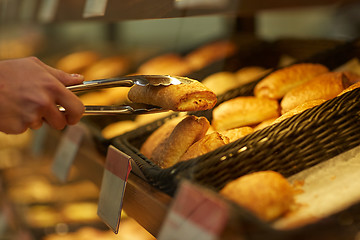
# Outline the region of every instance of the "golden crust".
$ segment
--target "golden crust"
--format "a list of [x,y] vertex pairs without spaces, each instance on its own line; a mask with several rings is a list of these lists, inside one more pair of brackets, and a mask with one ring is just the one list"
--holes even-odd
[[82,73],[85,69],[93,64],[97,61],[98,61],[100,57],[97,52],[89,51],[81,51],[77,52],[74,52],[65,56],[58,60],[56,64],[56,68],[64,71],[68,73]]
[[184,116],[180,116],[182,117],[177,117],[169,120],[167,121],[161,126],[152,133],[141,146],[140,151],[143,155],[150,159],[155,148],[157,148],[159,144],[160,144],[167,138],[168,138],[173,130],[180,121],[184,119]]
[[254,91],[254,95],[258,97],[264,97],[274,99],[281,99],[288,91],[297,86],[312,79],[314,77],[321,74],[329,71],[328,68],[320,64],[302,63],[300,64],[295,64],[291,66],[280,69],[270,74],[264,78],[255,86]]
[[167,138],[163,139],[152,152],[150,159],[156,164],[162,168],[167,168],[173,165],[179,161],[181,157],[193,143],[199,140],[204,137],[210,125],[209,121],[204,117],[197,117],[192,115],[188,115],[188,116],[176,125],[176,126],[168,136]]
[[126,74],[128,71],[130,66],[129,59],[126,58],[121,56],[114,56],[106,58],[105,58],[98,61],[93,64],[86,69],[83,73],[85,80],[90,80],[106,78],[114,77]]
[[247,135],[252,133],[255,130],[251,127],[247,126],[243,127],[241,127],[227,130],[225,131],[221,131],[220,133],[224,136],[228,137],[230,142],[233,142]]
[[279,116],[279,103],[275,100],[263,98],[258,98],[251,96],[246,97],[238,97],[227,101],[222,103],[216,107],[213,111],[213,115],[212,126],[217,130],[225,130],[238,127],[253,125],[261,122],[265,120]]
[[217,101],[217,98],[215,94],[201,83],[195,80],[188,84],[183,84],[166,86],[146,86],[146,87],[135,85],[131,88],[128,94],[128,98],[132,101],[138,103],[143,103],[152,105],[159,106],[165,109],[177,111],[198,111],[210,109],[214,107]]
[[229,139],[221,134],[217,132],[213,132],[213,133],[207,135],[202,138],[190,146],[186,152],[184,153],[180,159],[180,161],[185,161],[199,156],[205,154],[218,148],[228,143],[229,143]]
[[322,74],[315,77],[311,80],[304,83],[286,93],[281,102],[281,107],[282,113],[285,113],[292,109],[301,104],[312,100],[321,99],[328,100],[333,98],[337,96],[343,90],[350,85],[349,81],[345,74],[337,72],[331,72]]
[[321,99],[315,99],[317,100],[312,100],[304,103],[298,106],[283,114],[272,122],[272,124],[275,124],[280,122],[286,119],[302,112],[306,110],[321,104],[327,100]]
[[343,94],[353,90],[360,87],[360,82],[356,82],[358,83],[355,83],[351,85],[345,89],[340,93],[339,92],[338,96],[344,95]]
[[266,221],[271,221],[281,216],[289,210],[294,201],[294,193],[292,188],[288,181],[279,173],[272,171],[264,171],[260,172],[257,172],[246,175],[228,183],[220,192],[220,194],[251,211],[260,218]]

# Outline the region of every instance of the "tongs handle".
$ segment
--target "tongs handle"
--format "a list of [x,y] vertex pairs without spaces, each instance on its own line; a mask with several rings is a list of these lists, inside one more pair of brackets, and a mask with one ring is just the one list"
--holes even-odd
[[[84,115],[113,115],[126,114],[124,115],[131,114],[143,114],[161,112],[165,111],[162,108],[155,106],[143,104],[131,103],[130,104],[124,105],[108,105],[110,106],[102,105],[89,105],[85,106],[85,110]],[[65,112],[65,109],[59,105],[59,109],[61,112]]]
[[71,90],[72,92],[76,92],[92,90],[115,87],[130,87],[134,85],[133,77],[129,76],[125,77],[119,77],[103,79],[93,80],[89,81],[85,81],[81,84],[69,86],[67,86],[67,89]]

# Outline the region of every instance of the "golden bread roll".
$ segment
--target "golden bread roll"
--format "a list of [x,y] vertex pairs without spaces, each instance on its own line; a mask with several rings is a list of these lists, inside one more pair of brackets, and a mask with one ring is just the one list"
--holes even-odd
[[96,62],[87,68],[83,73],[85,80],[93,80],[98,79],[109,78],[124,75],[128,72],[130,65],[130,63],[128,59],[124,57],[120,56],[111,56],[113,57],[108,57],[100,60]]
[[165,75],[184,76],[191,72],[190,66],[189,65],[179,54],[173,53],[170,53],[166,54],[160,55],[149,60],[140,65],[137,71],[137,74],[148,75]]
[[360,81],[360,75],[357,74],[353,72],[349,71],[346,71],[342,72],[348,79],[351,85],[356,83]]
[[96,52],[92,51],[78,51],[80,52],[75,52],[60,58],[56,64],[56,68],[68,73],[82,73],[85,69],[99,60],[100,56]]
[[339,92],[338,96],[344,95],[343,94],[353,90],[360,87],[360,82],[356,82],[358,83],[355,83],[351,85],[345,89],[340,93]]
[[179,161],[181,157],[188,149],[193,143],[199,140],[204,137],[210,125],[209,121],[204,117],[198,117],[191,115],[189,115],[182,120],[182,121],[178,123],[169,136],[160,143],[153,151],[150,159],[156,164],[162,168],[167,168],[173,165]]
[[199,156],[205,154],[218,148],[228,143],[229,143],[229,139],[225,136],[217,132],[213,132],[213,133],[207,135],[191,145],[183,155],[181,156],[180,161],[185,161]]
[[272,124],[275,124],[280,122],[286,119],[302,112],[306,110],[321,104],[327,100],[321,99],[315,99],[317,100],[312,100],[304,103],[298,106],[283,114],[272,122]]
[[349,81],[345,74],[338,72],[329,72],[317,76],[310,80],[294,88],[287,92],[281,101],[281,109],[282,113],[285,113],[292,109],[301,104],[312,100],[321,99],[327,100],[331,99],[335,97],[342,91],[350,85]]
[[233,142],[253,132],[254,131],[252,127],[246,126],[245,127],[241,127],[227,130],[225,131],[221,131],[220,133],[224,136],[228,137],[229,138],[229,142]]
[[155,148],[157,148],[159,144],[161,144],[164,140],[168,138],[178,123],[184,119],[184,115],[180,117],[176,117],[169,120],[168,120],[151,134],[145,141],[142,145],[140,149],[140,152],[146,157],[150,159]]
[[255,86],[254,91],[254,95],[258,97],[264,97],[272,99],[280,99],[289,91],[293,88],[312,79],[314,77],[321,74],[329,71],[328,68],[323,65],[319,64],[303,63],[295,64],[291,66],[280,69],[270,74],[264,78]]
[[201,83],[195,80],[189,79],[192,82],[188,84],[182,84],[166,86],[141,86],[135,85],[131,88],[129,92],[128,97],[132,102],[139,103],[143,103],[152,105],[159,106],[165,109],[177,111],[197,111],[210,109],[214,107],[217,101],[217,98],[215,94]]
[[236,45],[232,41],[226,40],[220,40],[218,41],[212,42],[204,45],[192,51],[185,56],[185,59],[189,64],[193,70],[198,70],[218,60],[219,60],[223,59],[232,55],[236,52]]
[[106,126],[101,132],[103,137],[107,139],[110,139],[123,134],[129,131],[136,129],[138,125],[137,124],[135,121],[129,120],[123,120],[125,121],[121,121],[115,122]]
[[261,219],[267,221],[271,221],[286,213],[290,208],[294,202],[294,193],[292,187],[287,180],[279,173],[272,171],[261,171],[245,175],[228,183],[220,192],[220,194],[233,201],[252,212]]
[[264,76],[272,70],[270,69],[266,69],[262,67],[256,66],[250,66],[242,68],[235,72],[235,74],[237,81],[239,84],[239,86],[242,85],[246,84],[259,79]]
[[175,112],[169,111],[165,111],[167,112],[161,112],[149,114],[142,114],[138,115],[135,117],[135,121],[139,127],[140,126],[145,125],[155,121],[159,119],[164,118],[174,113]]
[[218,105],[213,111],[213,115],[212,126],[218,131],[257,124],[265,120],[279,116],[279,103],[275,100],[264,98],[258,98],[251,96],[242,96],[224,102]]
[[234,73],[225,71],[223,72],[218,72],[210,75],[202,80],[201,83],[203,84],[210,89],[217,95],[218,95],[222,94],[231,89],[233,89],[239,86],[239,85],[236,79],[236,75]]

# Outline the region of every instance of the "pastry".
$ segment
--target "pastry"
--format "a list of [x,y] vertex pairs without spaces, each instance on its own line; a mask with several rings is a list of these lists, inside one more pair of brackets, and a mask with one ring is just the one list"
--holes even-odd
[[115,77],[127,74],[130,67],[130,63],[128,59],[124,57],[120,56],[111,56],[113,57],[108,57],[100,60],[96,62],[87,68],[86,69],[83,73],[85,80],[91,80],[107,78]]
[[335,97],[342,91],[350,85],[349,81],[345,74],[338,72],[330,72],[323,74],[319,75],[311,80],[304,83],[294,88],[287,92],[281,101],[281,109],[282,113],[285,113],[292,109],[301,104],[312,100],[321,99],[327,100],[331,99]]
[[213,115],[212,126],[218,131],[245,126],[249,126],[257,124],[265,120],[279,116],[279,103],[275,100],[264,98],[258,98],[251,96],[242,96],[224,102],[218,105],[213,111]]
[[205,110],[213,108],[217,101],[217,98],[215,94],[201,83],[195,80],[189,79],[191,82],[188,84],[183,84],[164,86],[142,86],[134,85],[130,90],[128,94],[128,98],[133,102],[137,103],[141,103],[153,105],[161,107],[164,109],[178,111],[198,111]]
[[218,60],[219,60],[223,59],[232,55],[236,52],[236,45],[232,41],[226,40],[221,40],[213,42],[204,45],[192,51],[185,56],[185,60],[189,63],[190,67],[195,71],[201,69]]
[[266,127],[271,125],[277,118],[273,118],[266,120],[262,122],[255,126],[253,130],[255,131],[260,130]]
[[156,164],[162,168],[167,168],[173,165],[179,161],[181,157],[188,149],[192,144],[204,137],[210,125],[209,121],[204,117],[198,117],[191,115],[189,115],[176,125],[176,126],[168,136],[160,143],[157,146],[152,152],[150,159]]
[[135,121],[129,120],[123,120],[125,121],[120,121],[112,123],[106,126],[101,132],[103,137],[107,139],[110,139],[123,134],[126,132],[136,129],[137,125]]
[[150,159],[155,148],[157,148],[159,144],[160,144],[168,138],[173,130],[180,121],[184,119],[184,116],[180,116],[182,117],[178,117],[167,120],[167,121],[153,132],[145,141],[142,145],[140,149],[140,152],[146,157]]
[[183,57],[178,54],[174,53],[169,53],[161,55],[160,55],[156,57],[152,58],[147,61],[143,63],[138,67],[137,74],[146,75],[165,75],[184,76],[190,73],[191,69],[189,65],[183,58]]
[[90,66],[100,59],[100,57],[97,52],[91,51],[78,51],[80,52],[75,52],[67,55],[59,59],[57,63],[56,64],[56,68],[64,71],[68,73],[83,73],[83,72],[86,68]]
[[220,194],[252,212],[262,220],[269,221],[276,219],[288,211],[294,202],[294,193],[292,187],[286,179],[279,173],[272,171],[262,171],[260,172],[255,172],[241,177],[228,183],[220,192]]
[[235,72],[236,79],[239,85],[240,86],[251,82],[259,79],[264,76],[271,71],[270,69],[266,69],[262,67],[256,66],[247,66],[249,67],[244,67]]
[[229,138],[217,132],[213,132],[213,133],[207,135],[202,138],[190,146],[185,153],[181,156],[180,161],[185,161],[199,156],[205,154],[218,148],[230,142]]
[[252,127],[246,126],[245,127],[241,127],[227,130],[225,131],[221,131],[220,133],[224,136],[228,137],[229,138],[229,142],[233,142],[253,132],[254,131]]
[[302,112],[306,110],[321,104],[327,100],[321,99],[315,99],[317,100],[312,100],[304,103],[298,106],[283,114],[272,122],[272,124],[275,124],[280,122],[286,119]]
[[280,69],[275,71],[264,78],[255,86],[254,91],[254,95],[258,97],[264,97],[272,99],[280,99],[289,91],[293,88],[298,86],[310,80],[314,77],[321,74],[329,71],[328,68],[320,64],[304,63],[296,64],[291,66]]
[[344,95],[343,94],[353,90],[360,87],[360,82],[356,82],[358,83],[355,83],[351,85],[345,89],[340,93],[339,92],[338,96]]
[[213,91],[216,95],[220,95],[231,89],[238,87],[239,85],[237,81],[236,76],[234,73],[225,71],[223,72],[219,72],[212,74],[205,78],[201,81],[204,85]]

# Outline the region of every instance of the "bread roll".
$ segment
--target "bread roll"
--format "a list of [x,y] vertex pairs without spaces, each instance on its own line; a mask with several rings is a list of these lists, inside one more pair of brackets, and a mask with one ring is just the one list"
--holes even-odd
[[237,83],[238,81],[239,86],[246,84],[259,79],[264,76],[271,71],[269,70],[271,69],[266,69],[262,67],[256,66],[247,66],[249,67],[244,67],[235,72]]
[[340,93],[339,92],[338,96],[344,95],[343,94],[353,90],[360,87],[360,82],[356,82],[358,83],[355,83],[351,85],[345,89]]
[[189,65],[179,54],[173,53],[169,53],[167,54],[159,55],[159,56],[152,58],[149,60],[140,65],[137,71],[137,74],[150,75],[165,75],[184,76],[190,73],[191,69]]
[[225,131],[221,131],[220,133],[224,136],[228,137],[229,138],[229,142],[233,142],[253,132],[254,131],[252,127],[246,126],[245,127],[241,127],[227,130]]
[[100,57],[97,52],[91,51],[78,51],[80,52],[75,52],[67,55],[59,59],[57,63],[56,64],[56,68],[64,71],[68,73],[83,73],[83,72],[86,68],[90,66],[100,59]]
[[254,131],[260,130],[266,127],[271,125],[277,118],[272,118],[267,120],[266,120],[260,123],[254,127]]
[[121,121],[115,122],[106,126],[101,132],[102,132],[102,136],[107,139],[110,139],[123,134],[129,131],[136,129],[137,125],[135,121],[129,120],[123,120],[125,121]]
[[327,100],[321,99],[315,99],[317,100],[312,100],[304,103],[298,106],[283,114],[272,122],[272,124],[275,124],[280,122],[286,119],[302,112],[306,110],[321,104]]
[[233,201],[245,208],[251,211],[261,219],[267,221],[273,220],[281,216],[289,210],[294,201],[294,193],[292,187],[286,179],[279,173],[272,171],[260,171],[262,172],[257,172],[246,175],[228,183],[220,192],[220,194]]
[[198,117],[190,115],[178,123],[169,136],[160,143],[153,151],[150,159],[156,164],[162,168],[167,168],[173,165],[179,161],[181,157],[188,149],[193,143],[199,140],[204,137],[210,125],[209,121],[204,117]]
[[312,100],[321,99],[327,100],[331,99],[335,97],[342,91],[350,85],[349,81],[345,74],[337,72],[329,72],[317,76],[311,80],[304,83],[292,89],[286,93],[281,102],[281,109],[282,113],[285,113],[292,109],[301,104]]
[[234,54],[236,50],[236,45],[232,42],[228,40],[220,40],[218,41],[212,42],[202,46],[194,50],[185,56],[185,59],[189,64],[193,70],[197,70],[201,69],[210,64],[218,60],[219,60],[223,59]]
[[229,143],[229,139],[225,136],[217,132],[213,132],[213,133],[207,135],[202,138],[190,146],[185,153],[181,156],[180,161],[185,161],[199,156],[205,154],[218,148],[228,143]]
[[320,64],[303,63],[299,64],[295,64],[291,66],[280,69],[270,74],[264,78],[255,86],[254,91],[254,95],[258,97],[264,97],[272,99],[280,99],[289,91],[293,88],[298,86],[310,80],[314,77],[321,74],[329,71],[328,68]]
[[224,102],[217,106],[213,111],[213,115],[212,126],[218,131],[245,126],[257,124],[265,120],[279,116],[279,103],[275,100],[263,98],[258,98],[251,96],[247,96],[245,97],[238,97]]
[[87,68],[83,73],[85,80],[90,80],[108,78],[124,75],[128,73],[130,65],[130,63],[128,59],[124,57],[120,56],[111,56],[113,57],[108,57],[100,60],[96,62]]
[[188,84],[184,84],[165,86],[141,86],[135,85],[131,88],[129,92],[128,97],[132,102],[139,103],[143,103],[163,107],[161,108],[171,110],[178,111],[197,111],[210,109],[214,107],[216,103],[217,99],[215,94],[209,89],[199,82],[195,80],[189,79],[192,82]]
[[210,75],[201,81],[204,85],[213,91],[216,95],[220,95],[231,89],[233,89],[239,86],[239,84],[237,81],[236,76],[234,73],[225,71],[223,72],[218,72]]
[[156,148],[169,137],[173,130],[180,121],[184,119],[184,116],[180,116],[182,117],[177,117],[169,120],[165,122],[165,123],[153,132],[145,141],[142,145],[140,149],[140,152],[146,157],[150,159],[155,148]]

